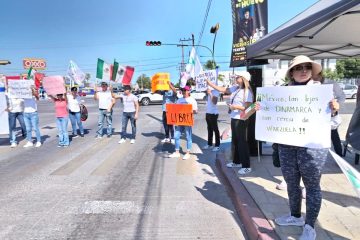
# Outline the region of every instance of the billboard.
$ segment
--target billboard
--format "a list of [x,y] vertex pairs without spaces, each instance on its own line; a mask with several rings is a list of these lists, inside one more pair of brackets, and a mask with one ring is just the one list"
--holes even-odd
[[231,58],[230,63],[230,67],[237,67],[249,65],[255,65],[267,63],[267,60],[261,60],[257,61],[253,60],[247,63],[246,54],[246,46],[256,42],[259,39],[266,35],[268,30],[268,0],[249,1],[247,0],[231,0],[232,8],[233,32],[233,40]]
[[33,69],[38,70],[45,70],[46,68],[46,61],[44,59],[32,58],[26,58],[24,59],[23,60],[23,65],[24,69],[28,69],[32,66]]

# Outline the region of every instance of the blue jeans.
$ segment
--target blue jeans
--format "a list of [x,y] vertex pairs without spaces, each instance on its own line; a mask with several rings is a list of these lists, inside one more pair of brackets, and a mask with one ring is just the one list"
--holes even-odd
[[29,113],[24,113],[24,120],[26,127],[27,132],[26,137],[28,142],[32,141],[32,130],[34,130],[36,134],[36,136],[37,142],[41,142],[41,137],[39,127],[39,121],[38,112],[33,112]]
[[135,112],[123,112],[122,119],[122,131],[121,138],[125,139],[126,132],[128,121],[130,120],[131,125],[132,129],[131,139],[135,139],[136,133],[136,127]]
[[192,127],[190,126],[175,126],[175,136],[174,134],[175,140],[175,150],[178,151],[180,150],[180,142],[181,132],[183,132],[185,131],[187,143],[187,151],[190,151],[192,146]]
[[59,145],[64,146],[68,146],[69,144],[69,137],[67,129],[68,123],[68,117],[58,117],[56,122],[59,133]]
[[113,111],[109,112],[105,109],[99,109],[98,127],[97,135],[102,136],[103,134],[103,127],[104,123],[103,123],[105,118],[106,118],[107,124],[107,135],[109,135],[109,137],[112,133],[112,112]]
[[84,131],[83,126],[81,120],[81,113],[79,112],[69,112],[69,116],[72,127],[72,133],[73,135],[77,135],[77,127],[79,128],[80,134],[84,135]]
[[16,120],[17,118],[19,122],[21,127],[23,137],[24,136],[26,135],[26,128],[23,116],[23,112],[18,112],[12,113],[14,112],[10,112],[8,113],[9,127],[9,133],[10,143],[17,143],[16,138],[16,131],[15,133],[16,125]]

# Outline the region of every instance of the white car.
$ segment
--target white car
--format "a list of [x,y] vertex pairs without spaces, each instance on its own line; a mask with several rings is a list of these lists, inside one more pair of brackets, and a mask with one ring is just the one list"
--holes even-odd
[[193,89],[190,93],[190,97],[191,95],[195,100],[200,101],[198,100],[202,100],[206,101],[207,100],[206,96],[207,97],[205,92],[201,92],[194,90]]
[[346,98],[350,98],[355,99],[357,95],[358,87],[356,85],[344,84],[346,85],[341,85],[341,87],[346,97]]
[[138,98],[139,103],[142,105],[146,106],[152,103],[162,103],[163,99],[163,96],[161,94],[149,92],[150,91],[143,91],[139,94],[134,93]]

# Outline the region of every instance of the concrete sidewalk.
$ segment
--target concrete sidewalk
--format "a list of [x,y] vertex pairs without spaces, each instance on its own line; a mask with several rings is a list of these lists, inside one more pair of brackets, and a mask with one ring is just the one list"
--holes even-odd
[[[280,168],[275,168],[272,163],[272,149],[270,144],[263,144],[263,154],[259,161],[258,157],[251,157],[251,163],[252,171],[250,174],[243,176],[238,175],[237,168],[233,169],[226,168],[226,163],[231,160],[229,143],[222,144],[222,150],[217,156],[217,166],[222,174],[226,183],[228,183],[228,189],[242,221],[247,229],[250,239],[298,239],[302,232],[302,227],[282,227],[275,224],[274,219],[279,216],[289,213],[288,199],[286,190],[277,190],[275,186],[283,180]],[[334,160],[330,156],[325,166],[321,182],[323,197],[321,210],[316,225],[317,239],[360,239],[360,199],[356,196],[355,192]],[[360,165],[354,165],[354,153],[348,152],[345,159],[359,171]],[[351,116],[343,116],[343,126],[348,126]],[[342,141],[345,137],[346,131],[346,127],[342,127],[339,131]],[[304,217],[306,207],[305,200],[303,198],[302,211]]]

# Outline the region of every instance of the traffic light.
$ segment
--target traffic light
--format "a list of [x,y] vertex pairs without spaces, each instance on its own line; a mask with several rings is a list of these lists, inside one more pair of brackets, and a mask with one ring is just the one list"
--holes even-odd
[[146,46],[161,46],[161,41],[146,41]]

